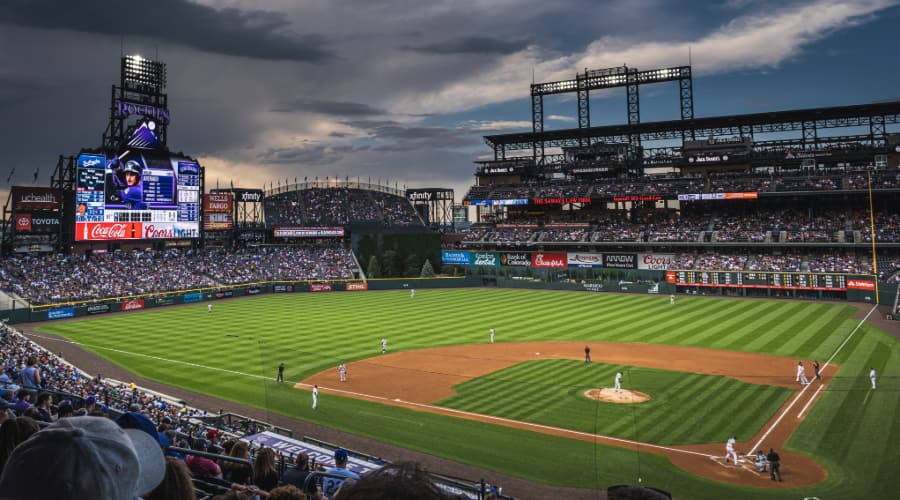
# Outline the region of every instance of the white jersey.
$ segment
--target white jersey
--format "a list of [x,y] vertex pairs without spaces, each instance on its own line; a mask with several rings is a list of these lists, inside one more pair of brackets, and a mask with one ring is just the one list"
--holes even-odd
[[387,350],[387,341],[384,337],[381,342],[382,350],[383,352]]
[[876,371],[873,369],[871,369],[869,374],[871,379],[876,379]]
[[211,312],[212,310],[212,304],[208,304],[208,312]]
[[734,450],[734,446],[736,441],[734,437],[732,437],[727,440],[726,444],[726,448],[729,452],[730,451]]

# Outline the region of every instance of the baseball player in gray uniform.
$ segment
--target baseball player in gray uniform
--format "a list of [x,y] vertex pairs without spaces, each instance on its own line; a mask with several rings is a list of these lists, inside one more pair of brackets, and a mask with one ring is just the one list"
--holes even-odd
[[619,393],[620,391],[621,393],[621,386],[622,374],[621,372],[617,372],[615,376],[615,392]]

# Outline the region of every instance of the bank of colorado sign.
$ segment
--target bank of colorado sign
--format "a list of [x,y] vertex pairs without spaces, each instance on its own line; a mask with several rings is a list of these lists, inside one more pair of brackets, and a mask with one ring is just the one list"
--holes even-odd
[[505,253],[501,253],[500,258],[500,265],[507,266],[522,266],[526,267],[531,265],[531,257],[529,253],[525,252],[507,252]]
[[557,253],[537,252],[532,254],[532,267],[539,268],[567,268],[567,253]]

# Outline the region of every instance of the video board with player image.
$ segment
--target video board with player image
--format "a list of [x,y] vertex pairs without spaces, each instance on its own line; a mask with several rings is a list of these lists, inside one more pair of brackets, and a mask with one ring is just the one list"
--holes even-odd
[[117,154],[80,154],[77,161],[76,206],[76,241],[193,238],[199,237],[200,209],[200,167],[194,160],[159,150],[127,149]]

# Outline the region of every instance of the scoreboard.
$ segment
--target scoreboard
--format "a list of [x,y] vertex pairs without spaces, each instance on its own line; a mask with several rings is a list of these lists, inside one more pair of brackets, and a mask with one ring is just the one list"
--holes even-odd
[[[666,278],[667,282],[680,286],[716,287],[729,288],[753,288],[797,290],[846,291],[848,287],[848,275],[835,273],[785,272],[733,271],[699,271],[675,270],[667,271]],[[849,275],[850,288],[869,289],[868,281],[856,279],[856,275]],[[871,286],[874,290],[874,281]]]

